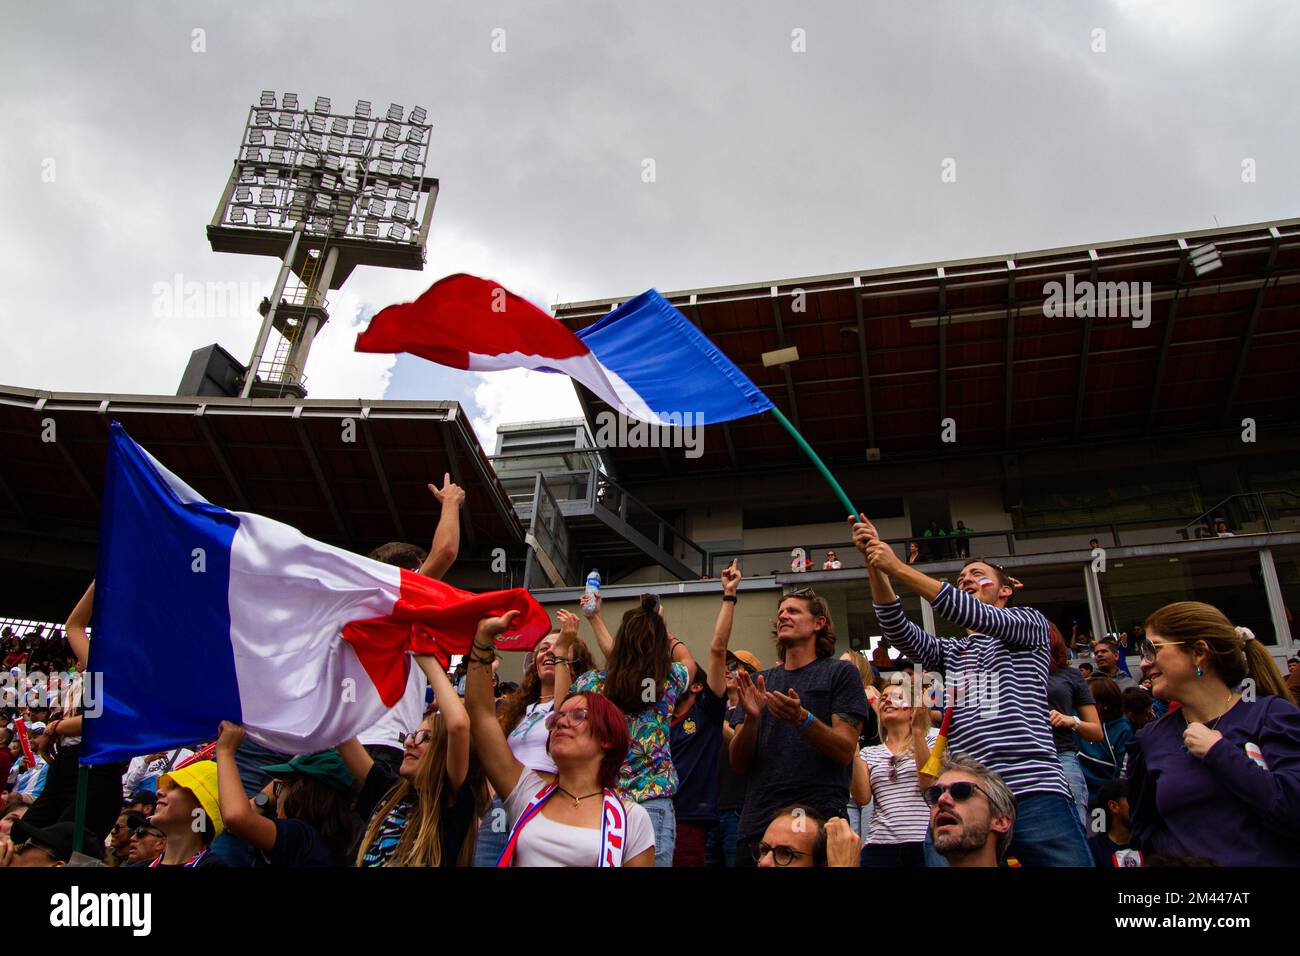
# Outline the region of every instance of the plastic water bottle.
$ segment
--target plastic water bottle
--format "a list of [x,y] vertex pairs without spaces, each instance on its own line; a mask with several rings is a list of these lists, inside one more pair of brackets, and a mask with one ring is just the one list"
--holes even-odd
[[601,577],[598,569],[593,568],[586,578],[584,595],[580,602],[583,613],[588,617],[592,617],[596,610],[596,604],[595,597],[600,591]]

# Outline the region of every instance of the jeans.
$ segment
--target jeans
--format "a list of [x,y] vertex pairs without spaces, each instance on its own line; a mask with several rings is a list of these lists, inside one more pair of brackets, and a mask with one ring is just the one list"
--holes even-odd
[[502,823],[508,823],[504,809],[504,805],[499,796],[494,795],[490,806],[484,814],[477,836],[472,866],[491,868],[495,867],[508,841],[509,828]]
[[859,805],[851,801],[846,806],[847,818],[851,828],[865,844],[872,819],[873,804]]
[[720,811],[718,825],[709,832],[707,854],[707,865],[711,867],[735,867],[737,831],[740,814],[739,810]]
[[1083,826],[1073,800],[1064,796],[1053,794],[1033,794],[1017,799],[1017,813],[1009,852],[1024,867],[1090,867],[1094,865]]
[[655,842],[654,863],[655,867],[671,867],[675,847],[676,831],[676,821],[672,798],[662,797],[641,801],[640,806],[649,814],[654,831]]
[[1087,811],[1089,796],[1087,782],[1083,772],[1076,752],[1062,752],[1057,755],[1068,784],[1086,832],[1087,824]]

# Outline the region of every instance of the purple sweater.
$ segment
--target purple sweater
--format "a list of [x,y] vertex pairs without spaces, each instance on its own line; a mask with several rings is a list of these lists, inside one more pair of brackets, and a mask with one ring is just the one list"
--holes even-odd
[[[1142,729],[1129,747],[1129,767],[1132,842],[1146,854],[1163,853],[1206,857],[1223,866],[1300,866],[1300,710],[1281,698],[1266,695],[1254,702],[1240,701],[1213,726],[1224,736],[1199,760],[1182,749],[1186,722],[1180,712],[1171,713]],[[1268,769],[1261,767],[1246,754],[1247,742],[1257,746]]]

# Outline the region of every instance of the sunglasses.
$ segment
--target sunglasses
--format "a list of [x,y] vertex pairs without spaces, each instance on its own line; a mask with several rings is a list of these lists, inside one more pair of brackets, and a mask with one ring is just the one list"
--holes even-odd
[[943,794],[948,793],[955,802],[963,802],[971,798],[976,790],[987,795],[987,791],[978,785],[967,781],[959,781],[948,785],[932,785],[923,792],[923,798],[927,806],[932,807],[936,806]]
[[1160,644],[1155,644],[1149,640],[1144,640],[1140,646],[1140,661],[1150,663],[1155,661],[1158,651],[1165,646],[1178,645],[1183,645],[1189,643],[1188,641],[1165,641]]
[[422,729],[421,730],[398,736],[399,741],[406,747],[417,747],[432,739],[433,735],[431,731]]
[[587,721],[589,711],[585,708],[573,708],[567,711],[549,713],[545,720],[545,725],[548,730],[553,730],[558,724],[561,718],[566,719],[571,727],[576,727]]
[[56,859],[55,854],[48,848],[40,844],[29,838],[29,839],[20,844],[14,845],[14,854],[21,855],[32,849],[38,850],[44,853],[52,859]]
[[791,847],[784,845],[773,846],[761,841],[760,843],[754,847],[752,852],[754,860],[758,862],[767,855],[771,853],[777,866],[789,866],[797,858],[811,855],[805,852],[798,851]]
[[136,837],[148,837],[163,838],[166,836],[161,831],[148,827],[141,826],[133,829],[132,834]]

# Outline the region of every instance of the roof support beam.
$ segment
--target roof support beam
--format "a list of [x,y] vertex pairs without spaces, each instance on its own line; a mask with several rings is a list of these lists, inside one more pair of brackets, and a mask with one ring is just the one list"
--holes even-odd
[[1180,252],[1180,257],[1160,350],[1154,375],[1146,425],[1146,431],[1149,435],[1153,429],[1158,410],[1159,397],[1167,365],[1168,355],[1177,319],[1177,314],[1189,259],[1189,248],[1185,240],[1181,238],[1177,241]]
[[[735,468],[739,467],[729,421],[720,423],[731,466]],[[696,295],[692,294],[690,298],[690,307],[688,315],[698,329],[703,333],[703,327]]]
[[361,428],[374,470],[381,487],[382,492],[399,541],[409,541],[401,515],[396,505],[390,482],[375,440],[369,418],[370,407],[362,407]]
[[[1084,404],[1086,396],[1086,384],[1091,333],[1093,320],[1092,315],[1093,309],[1089,309],[1089,314],[1084,319],[1079,365],[1078,379],[1076,389],[1073,436],[1076,441],[1081,435]],[[1099,257],[1095,249],[1088,249],[1090,264],[1089,277],[1095,291],[1099,269]],[[1068,303],[1067,307],[1072,314],[1073,303]]]
[[[779,303],[779,286],[770,286],[770,299],[773,316],[780,347],[785,348],[789,346],[785,331]],[[790,419],[797,429],[801,429],[796,392],[794,386],[792,373],[788,364],[781,366],[786,385],[787,395],[790,407]]]
[[202,434],[231,490],[235,500],[241,510],[252,511],[242,485],[238,480],[230,464],[224,449],[209,422],[204,416],[207,405],[200,405],[195,414]]
[[1259,288],[1250,313],[1246,330],[1243,336],[1232,376],[1229,383],[1227,398],[1224,407],[1224,422],[1225,426],[1233,417],[1232,407],[1235,401],[1242,374],[1246,364],[1258,322],[1269,287],[1279,248],[1281,236],[1276,227],[1270,227],[1269,232],[1273,239],[1264,274],[1264,283]]
[[944,268],[941,266],[936,269],[938,297],[938,359],[937,363],[939,414],[941,429],[943,420],[947,418],[947,351],[946,332],[948,321],[946,295],[946,274]]
[[336,525],[347,547],[355,550],[354,540],[345,523],[332,491],[321,466],[318,454],[305,425],[301,418],[302,406],[296,406],[293,415],[295,429],[314,475]]
[[858,349],[862,372],[862,380],[868,448],[876,448],[875,425],[872,402],[868,355],[866,343],[864,311],[862,303],[861,284],[861,276],[855,276],[853,281],[855,290],[853,297],[858,339]]
[[1007,296],[1005,342],[1005,368],[1004,417],[1003,436],[1004,444],[1010,444],[1010,434],[1013,417],[1013,384],[1016,305],[1016,262],[1009,258],[1005,263],[1007,271]]

